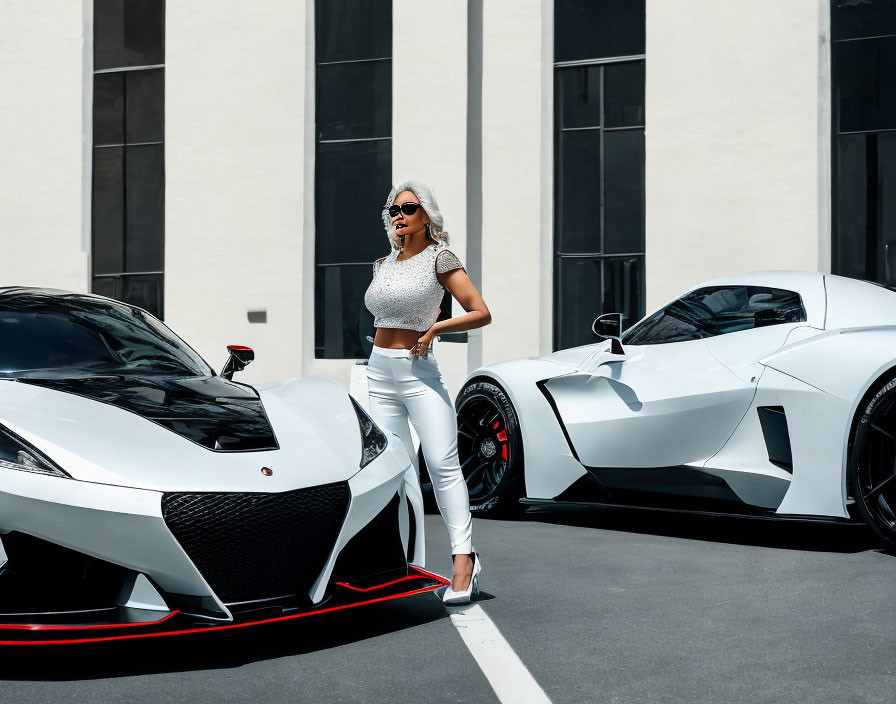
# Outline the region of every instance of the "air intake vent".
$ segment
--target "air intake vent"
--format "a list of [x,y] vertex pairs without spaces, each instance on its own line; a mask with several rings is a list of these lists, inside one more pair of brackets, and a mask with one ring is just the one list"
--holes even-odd
[[362,587],[367,579],[376,578],[385,581],[384,575],[403,576],[407,574],[407,564],[399,529],[399,514],[400,500],[397,493],[381,512],[349,541],[340,554],[333,571],[333,581],[346,581]]
[[343,482],[276,494],[256,493],[167,493],[162,498],[163,517],[170,530],[221,601],[228,604],[307,594],[333,548],[347,511],[350,495],[348,484]]
[[767,449],[769,461],[779,467],[791,473],[793,472],[793,462],[786,415],[783,406],[765,406],[757,408],[759,418]]

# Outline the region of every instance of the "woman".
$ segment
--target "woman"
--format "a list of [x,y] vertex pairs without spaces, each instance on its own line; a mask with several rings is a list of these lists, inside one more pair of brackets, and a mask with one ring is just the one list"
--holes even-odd
[[[478,589],[479,559],[472,547],[472,523],[467,489],[458,459],[456,414],[430,346],[435,335],[479,328],[491,322],[491,314],[454,253],[447,246],[447,236],[433,190],[425,183],[411,180],[392,188],[382,213],[392,250],[389,256],[374,263],[373,279],[365,295],[365,304],[375,318],[374,346],[367,369],[371,412],[376,423],[401,437],[411,457],[415,456],[408,420],[413,423],[418,435],[438,504],[451,536],[454,575],[443,597],[446,604],[469,603],[471,594]],[[467,314],[436,322],[445,289],[463,306]]]

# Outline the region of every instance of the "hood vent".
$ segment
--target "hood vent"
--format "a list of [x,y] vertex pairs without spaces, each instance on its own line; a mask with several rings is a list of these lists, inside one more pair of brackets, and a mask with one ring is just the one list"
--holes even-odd
[[74,394],[130,411],[212,451],[225,452],[279,450],[277,441],[257,391],[249,386],[229,381],[219,376],[210,377],[126,376],[119,375],[72,378],[19,378],[19,382]]

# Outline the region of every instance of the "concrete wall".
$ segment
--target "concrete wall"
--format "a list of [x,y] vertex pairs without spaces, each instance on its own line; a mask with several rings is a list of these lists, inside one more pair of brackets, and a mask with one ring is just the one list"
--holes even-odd
[[825,264],[830,247],[829,192],[823,183],[830,170],[829,132],[818,112],[829,114],[831,107],[819,74],[826,75],[828,2],[808,1],[785,3],[774,0],[647,0],[646,48],[646,271],[648,312],[695,284],[715,276],[759,269],[814,269]]
[[551,192],[552,39],[551,4],[548,0],[483,2],[482,182],[483,188],[482,247],[482,293],[493,315],[493,324],[483,331],[483,363],[534,355],[550,350],[551,268],[550,230]]
[[83,30],[90,31],[90,0],[81,3],[70,0],[50,0],[38,4],[27,0],[4,0],[0,25],[0,226],[0,285],[32,285],[84,291],[88,288],[89,204],[89,153],[82,145],[92,130],[89,111],[84,121],[84,98],[92,96],[92,53],[83,51]]
[[[314,236],[303,229],[306,184],[303,170],[306,154],[304,141],[306,60],[305,45],[306,13],[301,3],[264,3],[250,6],[233,0],[212,3],[168,2],[166,25],[166,241],[165,280],[166,320],[218,369],[226,359],[226,344],[247,344],[256,350],[256,360],[239,378],[249,383],[301,375],[303,334],[310,334],[314,301],[304,301],[302,261],[306,239]],[[249,324],[247,310],[267,310],[267,324]]]
[[[434,186],[451,244],[463,263],[467,261],[466,210],[467,161],[466,156],[467,120],[467,2],[463,0],[432,0],[422,3],[411,0],[393,0],[393,18],[410,27],[437,27],[438,40],[431,32],[396,32],[393,41],[393,184],[414,177]],[[447,386],[452,395],[457,393],[467,372],[466,344],[460,343],[436,342],[434,348]],[[461,315],[465,311],[455,302],[452,309],[453,315]],[[388,253],[385,235],[380,231],[385,246],[383,254]]]
[[[259,356],[241,377],[255,383],[302,374],[324,376],[348,386],[353,360],[314,360],[314,0],[247,5],[230,0],[215,3],[168,2],[166,28],[166,320],[218,368],[224,363],[226,343],[251,344]],[[647,306],[649,311],[698,281],[729,272],[766,268],[830,268],[830,120],[828,22],[829,0],[783,3],[772,0],[647,0],[646,98]],[[397,32],[393,53],[393,179],[422,178],[436,187],[454,247],[470,267],[494,316],[493,325],[471,334],[471,344],[438,343],[438,353],[452,394],[471,365],[549,352],[552,332],[552,228],[553,0],[394,0],[394,18],[411,27],[437,28],[437,32]],[[88,290],[89,275],[92,66],[92,2],[6,0],[0,31],[0,213],[3,227],[0,285],[15,283]],[[266,310],[267,324],[249,324],[248,310]]]

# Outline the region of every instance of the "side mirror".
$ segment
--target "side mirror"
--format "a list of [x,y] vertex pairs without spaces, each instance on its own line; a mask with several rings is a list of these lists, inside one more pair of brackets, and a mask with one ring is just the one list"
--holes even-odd
[[239,345],[227,345],[229,357],[222,370],[220,376],[232,381],[233,374],[242,370],[255,359],[254,351],[251,348]]
[[620,340],[622,332],[622,313],[610,313],[599,316],[593,323],[592,328],[595,335],[603,339],[611,339],[611,351],[613,354],[624,355],[624,351]]

